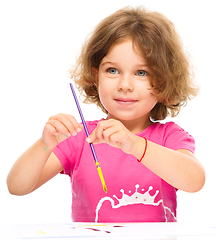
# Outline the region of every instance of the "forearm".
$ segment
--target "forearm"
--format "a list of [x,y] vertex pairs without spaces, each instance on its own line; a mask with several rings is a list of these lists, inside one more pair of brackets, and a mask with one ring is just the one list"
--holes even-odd
[[[154,143],[150,141],[147,141],[147,150],[145,155],[141,163],[143,164],[153,172],[167,182],[173,186],[179,189],[189,192],[194,192],[198,191],[203,187],[205,180],[205,173],[203,168],[199,161],[195,158],[193,154],[186,150],[182,150],[182,152],[169,149]],[[139,159],[141,157],[145,147],[145,142],[143,138],[138,137],[137,149],[133,155]]]
[[53,149],[46,148],[46,147],[41,139],[40,139],[34,144],[19,157],[8,174],[7,181],[8,188],[11,194],[20,195],[24,195],[30,193],[35,186],[46,163]]

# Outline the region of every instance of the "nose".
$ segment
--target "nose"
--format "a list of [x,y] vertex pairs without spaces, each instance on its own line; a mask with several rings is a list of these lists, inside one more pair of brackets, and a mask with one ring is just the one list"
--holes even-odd
[[121,91],[133,91],[134,89],[134,87],[131,77],[127,75],[123,75],[119,80],[118,85],[118,90]]

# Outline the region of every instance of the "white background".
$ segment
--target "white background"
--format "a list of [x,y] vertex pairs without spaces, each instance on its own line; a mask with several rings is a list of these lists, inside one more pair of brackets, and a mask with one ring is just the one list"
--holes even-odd
[[[216,210],[215,205],[215,184],[216,180],[215,167],[215,133],[214,114],[215,106],[214,102],[215,96],[215,58],[216,50],[215,45],[216,39],[215,28],[216,18],[214,1],[209,0],[203,1],[141,0],[114,0],[104,1],[94,0],[88,1],[80,0],[76,1],[70,0],[51,1],[47,0],[21,0],[17,1],[1,0],[0,5],[0,120],[1,137],[0,142],[0,223],[38,223],[71,222],[71,193],[69,177],[59,175],[32,194],[20,197],[10,195],[7,190],[6,179],[9,170],[20,154],[24,151],[40,137],[45,123],[50,116],[61,112],[69,113],[79,118],[69,86],[68,69],[74,62],[84,40],[98,22],[118,9],[128,5],[136,6],[141,4],[152,10],[156,10],[163,13],[174,23],[182,38],[185,46],[189,51],[196,67],[196,80],[201,86],[201,94],[191,102],[181,111],[180,115],[173,120],[195,137],[197,146],[196,155],[205,167],[207,175],[205,187],[199,193],[190,193],[178,192],[178,222],[190,222],[215,221]],[[86,120],[98,119],[105,116],[93,105],[85,105],[81,104]]]

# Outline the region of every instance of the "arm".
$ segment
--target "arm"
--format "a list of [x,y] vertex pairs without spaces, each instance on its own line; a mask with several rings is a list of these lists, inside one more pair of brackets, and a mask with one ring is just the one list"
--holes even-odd
[[[141,163],[143,164],[153,172],[174,187],[188,192],[194,192],[198,191],[203,187],[205,180],[205,172],[203,167],[193,154],[189,150],[181,149],[175,151],[159,145],[154,143],[150,141],[147,141],[147,150],[145,155]],[[145,140],[142,138],[133,134],[127,129],[124,126],[121,122],[114,120],[107,120],[99,123],[97,127],[87,140],[87,141],[95,144],[100,143],[107,143],[112,146],[122,149],[125,153],[134,155],[138,159],[140,159],[142,155],[145,148]]]
[[8,175],[7,179],[7,183],[8,189],[11,194],[18,195],[24,195],[32,192],[59,173],[63,169],[62,165],[58,159],[52,151],[58,143],[64,140],[71,135],[75,135],[82,130],[82,125],[78,124],[76,120],[72,116],[64,114],[60,114],[50,118],[46,124],[43,131],[42,137],[19,157],[11,169]]
[[[146,154],[142,161],[144,165],[156,174],[171,185],[178,189],[188,192],[196,192],[200,190],[203,186],[205,182],[205,172],[203,167],[199,161],[196,158],[193,153],[188,150],[184,149],[180,149],[176,151],[167,148],[154,143],[148,140],[147,145],[147,149]],[[139,146],[134,153],[138,159],[142,153],[145,142],[141,137],[138,141],[143,142]]]

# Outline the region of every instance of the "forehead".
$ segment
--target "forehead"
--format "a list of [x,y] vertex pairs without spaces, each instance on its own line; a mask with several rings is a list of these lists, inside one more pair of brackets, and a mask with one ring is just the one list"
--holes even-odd
[[113,61],[129,61],[130,63],[134,63],[142,65],[145,64],[146,66],[146,61],[142,53],[138,47],[132,42],[133,41],[129,39],[119,43],[113,44],[110,48],[105,57],[102,59],[101,64],[102,64],[108,61],[112,62]]

